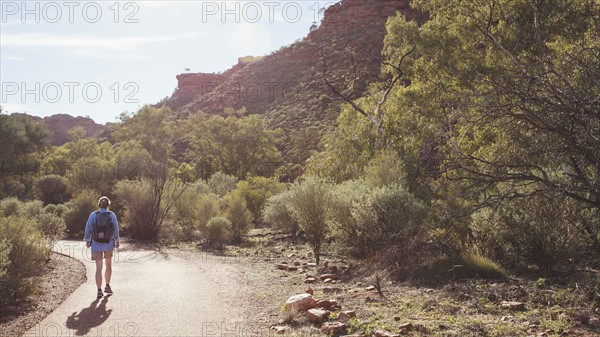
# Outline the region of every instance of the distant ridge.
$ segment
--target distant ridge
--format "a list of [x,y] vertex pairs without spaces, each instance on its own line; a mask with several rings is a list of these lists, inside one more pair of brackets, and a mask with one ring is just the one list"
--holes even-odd
[[79,116],[75,117],[67,114],[57,114],[45,117],[31,116],[33,120],[47,127],[50,133],[50,144],[56,146],[60,146],[72,140],[68,133],[68,131],[76,127],[81,127],[86,131],[86,136],[91,137],[99,136],[106,128],[106,125],[97,124],[94,120],[89,117],[85,117]]

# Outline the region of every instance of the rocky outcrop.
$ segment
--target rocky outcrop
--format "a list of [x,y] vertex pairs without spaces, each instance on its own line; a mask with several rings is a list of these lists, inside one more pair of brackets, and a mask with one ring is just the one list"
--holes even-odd
[[164,104],[174,110],[176,110],[193,101],[198,95],[199,97],[213,93],[215,89],[230,79],[232,75],[240,71],[247,65],[261,59],[250,56],[238,58],[238,63],[224,73],[185,73],[176,76],[178,83],[178,85],[171,98]]
[[176,110],[192,101],[197,95],[204,95],[210,92],[227,80],[226,76],[222,74],[189,73],[181,74],[176,76],[178,83],[178,85],[170,100],[165,104],[173,110]]
[[73,116],[65,114],[55,114],[55,115],[44,117],[33,117],[34,121],[46,127],[50,133],[50,144],[56,146],[62,145],[72,140],[69,131],[76,127],[81,127],[85,132],[85,137],[92,137],[97,136],[103,132],[106,128],[106,126],[94,122],[94,120],[89,117]]
[[384,1],[378,0],[345,0],[337,3],[331,6],[325,11],[323,19],[319,28],[310,32],[309,37],[316,38],[330,34],[347,28],[348,24],[369,21],[372,19],[378,19],[384,17],[394,16],[398,11],[411,19],[417,19],[421,14],[410,7],[410,0],[388,0]]

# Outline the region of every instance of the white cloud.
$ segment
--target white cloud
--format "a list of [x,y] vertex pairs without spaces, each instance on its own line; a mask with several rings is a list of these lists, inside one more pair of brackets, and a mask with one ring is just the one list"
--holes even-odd
[[32,33],[23,33],[19,34],[1,34],[0,47],[4,48],[35,48],[65,54],[70,57],[77,56],[81,56],[106,59],[146,59],[149,57],[142,53],[138,53],[143,46],[181,40],[191,40],[206,34],[200,33],[179,34],[159,36],[113,36],[109,37],[101,36],[83,35],[75,36],[54,34]]
[[156,43],[195,38],[203,34],[198,33],[184,34],[180,34],[168,36],[154,36],[150,37],[136,36],[108,37],[86,36],[72,36],[34,33],[26,33],[22,34],[1,34],[0,46],[7,47],[43,47],[90,48],[108,50],[134,50],[144,45]]
[[14,56],[6,55],[0,55],[0,60],[17,61],[21,61],[22,59],[18,57]]
[[4,103],[0,102],[0,106],[2,107],[2,112],[3,114],[7,114],[19,112],[24,113],[22,112],[27,112],[29,109],[25,106],[24,105],[8,103],[9,102]]
[[267,54],[270,51],[272,42],[271,35],[269,31],[261,24],[253,24],[241,23],[235,25],[232,33],[229,38],[230,49],[235,55],[242,56],[250,55],[255,56],[259,56]]

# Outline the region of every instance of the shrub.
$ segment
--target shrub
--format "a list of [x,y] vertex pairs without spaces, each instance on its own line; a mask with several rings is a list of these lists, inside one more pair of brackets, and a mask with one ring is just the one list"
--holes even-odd
[[210,177],[208,181],[208,185],[213,193],[221,197],[225,196],[228,193],[236,188],[238,182],[236,177],[224,173],[220,172],[215,173]]
[[69,209],[66,205],[62,204],[54,205],[56,204],[47,204],[42,210],[43,213],[48,213],[53,214],[60,217],[64,217],[64,216]]
[[204,180],[200,179],[199,179],[192,185],[191,189],[198,194],[205,194],[207,195],[212,193],[212,191],[210,187]]
[[487,209],[481,210],[473,215],[472,228],[477,246],[485,253],[499,260],[518,265],[526,265],[533,264],[543,270],[553,270],[562,266],[572,265],[578,261],[584,263],[588,257],[580,256],[592,242],[582,232],[583,224],[586,220],[587,213],[579,209],[566,198],[559,198],[549,199],[534,196],[524,200],[506,202],[494,211]]
[[[8,239],[3,239],[1,240],[0,241],[0,282],[7,273],[10,262],[9,254],[12,249],[12,247]],[[0,289],[0,293],[4,292]]]
[[64,216],[68,238],[82,238],[85,228],[86,223],[89,217],[90,213],[97,209],[98,193],[90,190],[84,190],[67,203],[68,210]]
[[21,216],[0,217],[0,307],[9,304],[14,303],[25,298],[33,293],[35,289],[35,284],[32,278],[40,270],[40,266],[49,258],[50,250],[47,246],[41,234],[37,229],[34,221]]
[[4,175],[0,181],[0,198],[15,197],[25,198],[29,192],[25,184],[17,178]]
[[200,196],[192,189],[187,189],[181,196],[174,204],[174,220],[180,227],[182,231],[189,235],[195,230],[198,229],[198,211],[197,204]]
[[334,236],[340,245],[342,251],[351,255],[359,257],[363,257],[367,256],[368,244],[365,239],[368,229],[368,224],[364,223],[365,213],[370,210],[366,199],[370,191],[366,183],[362,180],[351,180],[336,186],[333,190],[330,203],[329,220],[332,227]]
[[210,194],[203,194],[210,191],[204,189],[204,185],[199,185],[196,183],[194,188],[186,190],[178,200],[174,203],[174,218],[176,222],[181,228],[182,236],[187,237],[192,237],[196,231],[204,232],[209,219],[219,215],[219,202],[216,195]]
[[275,195],[268,199],[263,212],[263,218],[265,222],[277,229],[282,229],[290,231],[292,233],[296,233],[299,229],[299,224],[293,216],[290,206],[290,200],[291,194],[288,190],[279,194]]
[[70,196],[68,192],[67,179],[64,177],[57,175],[46,175],[36,180],[34,186],[34,195],[44,203],[44,205],[53,204],[61,204],[69,200]]
[[40,231],[50,247],[53,247],[58,240],[64,236],[66,227],[65,222],[63,218],[58,216],[53,213],[42,212],[36,219],[37,226]]
[[320,248],[325,237],[328,232],[327,217],[329,206],[329,192],[331,187],[329,183],[317,177],[307,177],[304,181],[294,184],[290,190],[290,207],[293,217],[298,223],[300,227],[305,233],[309,240],[316,258],[316,263],[319,264],[320,260]]
[[141,179],[134,181],[123,180],[116,183],[115,193],[125,206],[124,217],[121,226],[122,229],[130,234],[134,239],[152,239],[156,238],[158,234],[158,230],[154,228],[155,224],[152,212],[157,212],[154,209],[154,192],[148,179]]
[[178,221],[171,219],[168,216],[163,223],[161,229],[157,238],[161,243],[172,243],[177,242],[183,239],[192,234],[186,228],[184,233],[184,228]]
[[220,213],[220,204],[218,200],[215,196],[211,195],[202,195],[199,199],[196,205],[197,209],[198,223],[198,228],[202,231],[206,232],[206,227],[210,219],[219,215]]
[[15,197],[10,197],[0,200],[0,213],[7,217],[13,215],[17,215],[20,213],[23,203],[20,201]]
[[336,187],[333,193],[330,210],[330,220],[335,230],[335,236],[346,250],[351,254],[358,257],[367,257],[388,246],[393,245],[404,249],[395,251],[399,254],[409,254],[424,242],[425,238],[424,226],[427,214],[425,206],[409,193],[395,185],[371,188],[366,182],[360,180],[347,182]]
[[255,222],[260,222],[262,219],[262,212],[267,200],[272,196],[281,192],[285,189],[285,185],[279,182],[276,178],[255,177],[251,177],[246,180],[239,182],[234,193],[237,193],[245,199],[248,209],[252,212],[253,218]]
[[39,216],[42,214],[43,204],[41,201],[37,200],[31,200],[33,201],[28,201],[22,204],[21,212],[20,214],[28,218],[34,218]]
[[246,206],[245,200],[240,196],[232,192],[226,199],[226,215],[227,219],[231,221],[232,236],[232,240],[237,243],[240,243],[242,240],[242,236],[247,233],[250,227],[252,220],[252,214]]
[[365,170],[364,178],[367,184],[374,187],[395,186],[404,189],[406,188],[406,174],[403,163],[400,158],[396,153],[388,151],[384,151],[379,153],[373,158],[370,161]]
[[77,160],[66,174],[69,178],[69,190],[76,194],[84,190],[98,190],[100,195],[109,195],[113,189],[115,177],[114,170],[114,166],[111,161],[104,158],[96,157],[84,157]]
[[217,247],[219,251],[223,251],[224,245],[228,239],[231,231],[231,222],[227,219],[223,217],[213,217],[208,221],[207,225],[207,229],[209,242]]

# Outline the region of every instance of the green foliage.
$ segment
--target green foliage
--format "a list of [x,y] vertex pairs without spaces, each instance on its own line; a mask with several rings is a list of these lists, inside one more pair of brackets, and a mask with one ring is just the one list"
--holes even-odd
[[592,253],[588,248],[594,240],[581,232],[588,226],[587,222],[594,221],[592,215],[589,211],[578,210],[573,201],[562,197],[551,199],[533,197],[513,202],[507,202],[493,211],[485,209],[473,214],[473,233],[477,241],[478,246],[488,254],[509,264],[533,264],[544,270],[551,270],[573,264],[573,260],[580,260]]
[[364,179],[367,184],[374,187],[392,186],[396,186],[399,188],[406,189],[407,185],[406,180],[406,172],[401,159],[397,154],[391,151],[381,151],[369,162],[365,169]]
[[62,204],[54,205],[56,204],[47,204],[42,210],[43,213],[46,213],[53,214],[59,217],[64,218],[64,216],[69,209],[66,205]]
[[71,238],[83,238],[86,223],[91,212],[97,209],[97,202],[99,194],[97,192],[90,190],[83,190],[67,203],[68,210],[64,215],[65,222],[66,226],[67,236]]
[[7,239],[4,239],[0,241],[0,280],[2,280],[5,276],[7,274],[8,268],[10,265],[10,260],[9,255],[12,249],[11,245]]
[[70,170],[68,170],[66,174],[70,177],[69,181],[70,185],[70,191],[75,194],[84,190],[97,190],[102,195],[111,195],[115,181],[114,180],[113,162],[110,158],[94,157],[83,157],[74,162]]
[[263,218],[266,223],[277,229],[283,229],[287,230],[291,233],[297,233],[299,229],[299,225],[295,218],[293,217],[290,205],[291,192],[285,191],[269,198],[265,206],[263,213]]
[[42,151],[46,148],[48,140],[49,133],[47,129],[34,121],[33,117],[22,114],[15,114],[7,115],[0,113],[0,167],[2,167],[2,175],[0,181],[0,199],[11,196],[17,196],[23,198],[31,197],[31,184],[34,178],[32,175],[27,174],[27,169],[36,167],[36,163],[39,158]]
[[43,204],[41,201],[37,200],[33,200],[31,201],[23,202],[19,214],[28,218],[34,218],[40,216],[42,213],[43,208]]
[[49,257],[50,251],[36,225],[35,221],[22,216],[0,217],[0,262],[0,308],[24,299],[35,292],[35,284],[33,278],[39,271],[41,266]]
[[197,231],[206,233],[206,225],[210,219],[219,215],[220,206],[218,197],[213,194],[209,194],[209,188],[203,181],[199,181],[184,192],[174,205],[174,216],[175,220],[182,230],[182,234],[187,238],[193,238],[197,235]]
[[370,250],[374,249],[367,240],[369,233],[368,225],[373,224],[361,222],[365,217],[368,212],[373,212],[373,210],[367,207],[367,197],[372,189],[362,180],[352,180],[335,186],[332,192],[332,197],[330,201],[329,222],[332,226],[334,236],[341,245],[342,250],[354,256],[366,256]]
[[225,199],[226,213],[226,217],[231,223],[231,228],[232,240],[237,243],[241,242],[245,233],[249,230],[252,222],[252,214],[246,206],[244,198],[237,194],[232,193]]
[[70,196],[68,192],[67,179],[64,177],[57,175],[46,175],[36,180],[34,184],[34,195],[46,205],[51,204],[61,204],[69,200]]
[[[147,153],[154,161],[163,162],[167,159],[172,151],[172,146],[174,134],[172,123],[168,121],[172,113],[170,109],[166,108],[154,108],[146,105],[133,116],[123,116],[122,122],[113,130],[113,135],[118,142],[134,142],[127,146],[135,149],[133,156],[135,159],[145,158]],[[126,160],[127,156],[122,156],[125,158],[119,163],[128,168],[131,162]],[[146,152],[141,151],[140,145]]]
[[192,188],[185,191],[174,205],[174,219],[186,235],[193,235],[195,230],[199,229],[198,218],[199,220],[199,210],[198,205],[201,195]]
[[167,177],[166,168],[160,165],[147,169],[152,173],[150,177],[132,181],[124,180],[118,181],[115,187],[115,194],[121,201],[124,206],[125,211],[123,228],[136,239],[145,240],[154,240],[158,238],[166,219],[173,216],[171,211],[175,204],[187,189],[187,184],[177,179]]
[[329,201],[331,185],[326,181],[320,178],[314,177],[306,177],[300,182],[295,183],[290,189],[289,206],[293,217],[300,227],[305,233],[309,240],[313,249],[317,265],[320,261],[320,251],[322,243],[329,231],[329,227],[327,221],[327,216],[330,205]]
[[198,226],[201,230],[205,230],[208,222],[212,218],[218,216],[220,213],[220,205],[219,201],[215,196],[211,195],[202,195],[199,199],[196,205],[198,212]]
[[52,204],[44,207],[41,201],[37,200],[22,202],[13,197],[0,200],[0,211],[3,217],[12,217],[25,220],[35,225],[35,230],[45,238],[49,248],[53,246],[55,242],[63,236],[65,231],[65,223],[61,212],[65,211],[66,207],[62,205],[57,206]]
[[346,180],[358,178],[364,171],[365,166],[369,162],[373,155],[372,150],[375,139],[373,128],[369,121],[349,106],[344,106],[343,110],[338,118],[338,128],[334,131],[325,135],[321,141],[321,145],[322,151],[313,155],[308,162],[307,167],[307,174],[312,175],[326,177],[338,183]]
[[441,259],[435,261],[432,266],[432,272],[445,279],[453,281],[466,278],[502,279],[506,277],[507,273],[503,268],[493,261],[478,254],[472,253],[463,253],[461,256]]
[[233,175],[240,179],[244,179],[250,175],[265,176],[270,176],[281,163],[282,159],[279,151],[276,146],[282,136],[280,130],[269,130],[265,121],[259,115],[253,115],[240,117],[236,116],[223,117],[215,115],[208,117],[201,112],[192,117],[181,127],[192,145],[188,157],[194,160],[197,167],[203,175],[212,172],[222,172]]
[[0,136],[0,148],[2,155],[2,162],[13,164],[21,160],[25,160],[30,155],[43,149],[47,145],[48,137],[48,131],[42,126],[34,121],[33,117],[22,114],[12,114],[10,115],[0,114],[0,128],[2,132]]
[[214,193],[220,197],[224,196],[228,193],[236,188],[238,182],[237,178],[231,175],[226,174],[222,172],[217,172],[210,176],[208,181],[208,185],[213,193]]
[[[322,134],[318,127],[314,126],[310,126],[297,130],[292,130],[289,136],[290,147],[291,149],[288,154],[288,156],[293,163],[304,163],[317,148]],[[327,96],[323,96],[327,98]]]
[[426,226],[427,212],[425,206],[409,193],[395,185],[379,187],[372,187],[363,181],[350,181],[335,187],[333,194],[330,210],[330,221],[335,229],[335,236],[350,253],[359,257],[369,256],[380,250],[392,245],[402,248],[402,254],[409,254],[424,243],[427,237],[426,232]]
[[36,218],[37,227],[42,234],[45,239],[50,247],[53,247],[56,242],[64,236],[66,228],[65,220],[61,217],[53,213],[43,212]]
[[22,202],[20,201],[15,197],[10,197],[0,200],[0,210],[3,216],[7,217],[13,215],[17,215],[21,212],[21,208]]
[[116,173],[117,171],[116,177],[121,180],[122,179],[134,180],[143,177],[145,172],[145,166],[152,161],[151,154],[144,148],[138,140],[129,140],[119,143],[116,147],[115,159]]
[[[187,164],[179,164],[172,158],[176,133],[174,123],[169,120],[173,112],[166,107],[158,108],[145,106],[133,116],[123,115],[122,121],[112,132],[117,141],[127,143],[126,148],[132,149],[131,154],[125,150],[119,153],[119,164],[125,168],[122,177],[132,178],[137,176],[137,180],[119,180],[115,186],[115,194],[121,199],[125,209],[125,226],[136,239],[151,240],[157,239],[167,218],[174,218],[170,211],[186,189],[191,178],[188,173]],[[131,160],[144,160],[135,166],[131,166]]]
[[72,164],[75,160],[70,149],[71,143],[67,143],[59,147],[53,147],[48,150],[45,155],[41,162],[41,168],[42,172],[64,176],[66,175],[67,170],[71,168]]
[[207,230],[208,236],[209,241],[219,249],[219,251],[223,251],[224,245],[230,237],[232,228],[231,227],[231,222],[227,218],[221,217],[212,217],[208,222],[206,226]]
[[[388,104],[396,109],[388,124],[388,140],[398,145],[423,168],[421,174],[425,176],[429,164],[446,178],[463,185],[472,205],[477,208],[489,206],[490,226],[501,222],[517,241],[528,240],[531,247],[522,251],[528,261],[545,268],[558,265],[556,253],[565,246],[566,235],[548,233],[542,228],[536,229],[544,218],[552,219],[542,200],[536,203],[542,208],[526,206],[523,210],[516,209],[517,198],[527,205],[532,198],[553,199],[560,195],[570,199],[575,212],[586,213],[589,208],[597,209],[600,192],[597,185],[588,182],[597,181],[599,157],[589,155],[600,150],[599,137],[589,137],[600,129],[600,118],[593,112],[599,110],[598,55],[600,44],[596,14],[600,8],[597,2],[582,0],[560,3],[498,0],[492,4],[467,0],[439,1],[418,1],[413,5],[429,14],[429,20],[420,26],[400,16],[389,20],[384,52],[389,61],[404,59],[399,68],[411,85],[396,87],[390,94]],[[596,256],[600,250],[599,227],[592,222],[574,219],[563,225],[562,233],[578,233],[579,241],[590,240]],[[397,69],[385,66],[384,73],[398,74]],[[581,227],[579,231],[566,232],[564,226]],[[510,245],[525,247],[530,245],[520,242]],[[488,230],[482,227],[479,232],[494,232],[493,227]],[[499,213],[503,213],[502,220],[495,220]],[[407,56],[406,51],[414,48],[414,52]],[[508,255],[521,254],[515,251]]]
[[284,184],[278,182],[276,178],[255,177],[251,177],[239,182],[235,191],[233,191],[243,197],[249,210],[251,211],[253,218],[255,222],[260,222],[262,218],[262,214],[264,206],[270,197],[284,190]]
[[25,184],[20,177],[4,175],[0,181],[0,195],[7,197],[11,196],[21,198],[27,198],[27,188]]
[[114,192],[124,205],[125,210],[121,228],[133,238],[138,239],[153,239],[157,237],[159,230],[156,226],[153,216],[156,211],[155,206],[155,196],[150,181],[146,179],[139,179],[141,180],[131,181],[124,180],[117,182]]

